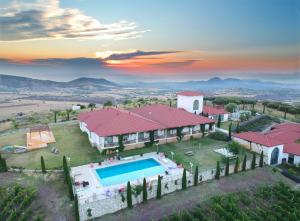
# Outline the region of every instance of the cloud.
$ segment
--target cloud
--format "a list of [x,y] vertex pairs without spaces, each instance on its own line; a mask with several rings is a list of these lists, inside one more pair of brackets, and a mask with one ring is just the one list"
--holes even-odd
[[136,50],[138,51],[129,52],[113,53],[106,57],[105,56],[105,60],[125,60],[138,57],[145,56],[159,55],[166,54],[178,53],[182,51],[146,51]]
[[136,38],[141,36],[145,32],[150,30],[138,30],[136,23],[127,21],[124,20],[109,24],[103,24],[95,18],[86,15],[78,9],[74,8],[61,8],[59,5],[59,0],[38,0],[35,2],[31,3],[19,1],[14,1],[5,8],[0,8],[0,28],[1,30],[0,41],[20,41],[25,40],[48,39],[106,39],[119,40]]

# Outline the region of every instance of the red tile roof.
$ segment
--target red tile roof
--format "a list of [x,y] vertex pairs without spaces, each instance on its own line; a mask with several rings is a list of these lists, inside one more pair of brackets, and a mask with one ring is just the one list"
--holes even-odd
[[190,113],[182,109],[173,108],[166,105],[156,104],[158,105],[151,105],[139,108],[135,108],[128,111],[120,109],[114,108],[107,108],[99,110],[89,112],[81,113],[78,120],[87,124],[87,129],[97,134],[102,137],[115,135],[149,131],[153,130],[170,128],[174,128],[184,126],[190,126],[200,124],[210,123],[214,123],[214,120],[204,117]]
[[263,145],[267,147],[273,147],[278,145],[283,144],[282,142],[275,139],[273,139],[266,135],[258,132],[254,132],[250,131],[251,132],[237,133],[232,136],[245,140],[250,141],[252,141],[251,142]]
[[184,91],[177,93],[177,95],[188,96],[203,96],[203,94],[199,92],[193,91]]
[[208,114],[209,116],[214,115],[226,114],[230,113],[223,108],[217,108],[212,106],[204,105],[203,108],[203,112],[204,114]]
[[300,138],[300,124],[294,123],[282,123],[284,124],[279,124],[275,126],[269,131],[265,134],[256,132],[250,132],[235,134],[232,136],[236,137],[257,143],[261,144],[268,147],[277,146],[275,145],[283,144],[284,146],[284,152],[287,153],[294,154],[300,156],[300,143],[296,143]]
[[114,135],[125,134],[137,132],[142,132],[160,129],[162,127],[160,124],[128,111],[123,110],[114,108],[107,108],[103,109],[79,114],[79,121],[83,122],[87,124],[87,129],[93,132],[102,137]]
[[162,125],[166,128],[172,128],[186,126],[201,124],[203,124],[214,123],[215,121],[206,117],[201,116],[191,113],[190,113],[185,110],[180,108],[180,109],[160,104],[156,104],[154,105],[150,105],[138,108],[131,109],[131,111],[161,124]]

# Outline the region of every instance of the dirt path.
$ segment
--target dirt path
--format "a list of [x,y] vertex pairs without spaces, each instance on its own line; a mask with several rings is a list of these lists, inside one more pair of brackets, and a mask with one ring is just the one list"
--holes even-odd
[[185,191],[179,191],[163,197],[162,200],[150,200],[145,205],[143,204],[139,205],[133,209],[126,209],[119,212],[98,218],[97,221],[138,221],[157,220],[171,214],[176,210],[185,209],[189,209],[195,207],[196,205],[209,199],[213,196],[233,192],[254,188],[263,185],[272,184],[276,182],[281,181],[294,185],[294,183],[281,175],[282,174],[272,172],[271,168],[267,167],[265,168],[257,168],[256,170],[229,176],[230,177],[223,178],[218,181],[215,180],[210,182],[204,183],[196,187],[192,187]]

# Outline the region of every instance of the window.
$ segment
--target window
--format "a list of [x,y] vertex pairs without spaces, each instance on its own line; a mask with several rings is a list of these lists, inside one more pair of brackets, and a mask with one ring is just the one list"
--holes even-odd
[[195,100],[193,103],[193,110],[199,110],[199,100]]

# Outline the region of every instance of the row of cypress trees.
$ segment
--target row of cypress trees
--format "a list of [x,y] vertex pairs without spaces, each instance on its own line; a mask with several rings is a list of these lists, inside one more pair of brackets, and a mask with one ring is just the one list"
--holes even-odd
[[[256,166],[256,154],[255,152],[252,154],[251,169],[254,170]],[[220,178],[220,163],[221,162],[217,161],[217,165],[216,169],[215,178],[218,179]],[[237,156],[234,169],[234,173],[238,173],[239,171],[239,167],[240,161],[239,163],[239,159]],[[242,163],[242,167],[241,171],[246,171],[247,155],[245,155]],[[263,167],[264,161],[264,157],[263,150],[260,155],[259,166],[259,167]],[[229,159],[226,160],[225,172],[225,176],[228,176],[229,174]]]

